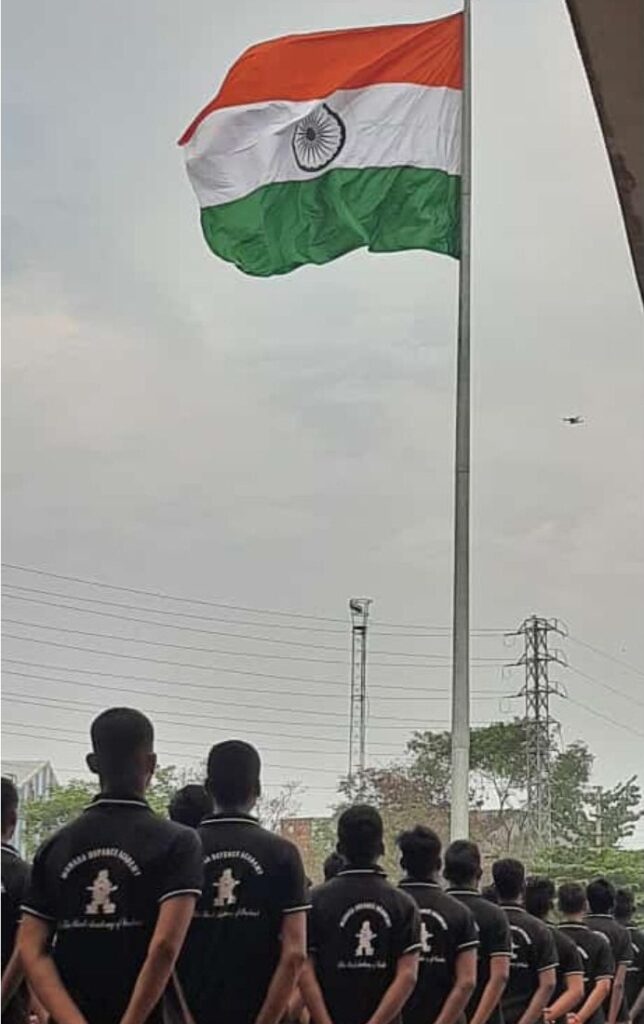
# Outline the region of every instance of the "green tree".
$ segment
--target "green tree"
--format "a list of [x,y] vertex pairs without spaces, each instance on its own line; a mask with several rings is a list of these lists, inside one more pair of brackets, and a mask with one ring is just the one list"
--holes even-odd
[[[36,798],[25,802],[22,808],[26,855],[31,858],[38,846],[58,829],[78,816],[98,793],[98,783],[91,780],[73,779],[64,785],[55,787],[48,797]],[[183,769],[172,765],[158,768],[146,795],[149,804],[156,813],[166,817],[169,800],[176,790],[189,782],[203,780],[203,769]]]

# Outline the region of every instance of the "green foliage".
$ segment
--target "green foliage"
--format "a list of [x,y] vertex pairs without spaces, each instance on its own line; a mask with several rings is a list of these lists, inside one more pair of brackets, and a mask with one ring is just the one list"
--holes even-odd
[[27,857],[31,858],[40,844],[61,827],[76,817],[91,802],[97,791],[94,783],[74,778],[64,786],[56,787],[48,797],[38,798],[25,802],[22,807],[25,847]]
[[[64,785],[54,788],[49,796],[26,801],[22,807],[26,855],[31,858],[40,844],[56,831],[79,815],[95,796],[98,790],[97,783],[87,780],[73,779]],[[167,807],[172,794],[188,782],[201,781],[203,777],[203,770],[191,770],[181,769],[174,766],[166,766],[157,770],[146,796],[153,810],[163,816],[167,815]]]
[[588,845],[570,847],[556,846],[540,852],[531,866],[534,873],[547,874],[558,885],[567,881],[577,881],[585,884],[599,876],[607,877],[615,886],[628,888],[634,893],[641,917],[644,912],[644,850],[622,850],[614,848],[598,848]]

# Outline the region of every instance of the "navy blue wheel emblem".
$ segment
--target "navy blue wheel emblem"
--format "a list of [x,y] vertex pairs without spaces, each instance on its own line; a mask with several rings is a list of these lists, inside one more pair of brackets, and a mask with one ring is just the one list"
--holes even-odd
[[342,150],[346,137],[346,128],[341,118],[324,103],[299,121],[293,130],[292,145],[294,157],[298,167],[303,171],[312,173],[325,168],[331,164]]

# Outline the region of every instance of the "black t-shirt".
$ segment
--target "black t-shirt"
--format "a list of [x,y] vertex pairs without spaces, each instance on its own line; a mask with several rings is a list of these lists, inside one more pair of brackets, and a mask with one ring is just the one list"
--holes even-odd
[[[505,913],[497,906],[482,897],[476,889],[449,889],[448,893],[471,910],[477,926],[479,938],[477,980],[476,987],[466,1009],[466,1017],[470,1021],[479,1003],[483,992],[490,979],[490,962],[492,958],[500,956],[510,957],[512,948],[509,924]],[[488,1024],[503,1024],[500,1003],[490,1016]]]
[[421,944],[418,983],[403,1012],[403,1024],[431,1024],[438,1016],[453,987],[456,974],[456,962],[459,954],[467,950],[476,950],[479,944],[477,927],[472,913],[461,903],[444,892],[437,883],[415,881],[411,879],[404,879],[400,884],[400,888],[411,896],[418,905],[421,919]]
[[[194,830],[156,816],[143,800],[99,796],[77,819],[60,830],[38,850],[34,863],[30,887],[23,908],[25,913],[51,922],[55,936],[53,956],[64,984],[86,1020],[94,1024],[119,1024],[142,966],[158,916],[161,901],[184,894],[200,895],[202,872],[200,842]],[[161,1003],[150,1017],[150,1022],[161,1022]]]
[[573,939],[548,922],[545,922],[550,929],[555,943],[556,952],[558,961],[555,992],[550,1001],[551,1005],[566,989],[566,978],[573,975],[585,976],[581,955]]
[[[632,958],[630,937],[627,929],[616,921],[611,914],[592,914],[586,916],[585,921],[591,929],[603,933],[608,939],[612,950],[616,968],[622,965],[628,967]],[[618,1022],[627,1019],[627,1014],[623,1000],[617,1016]],[[606,1015],[608,1016],[610,1001],[610,994],[606,1000],[604,1006]]]
[[[392,886],[379,868],[357,869],[349,867],[327,882],[313,889],[309,928],[309,948],[314,959],[317,978],[333,1024],[367,1024],[395,976],[398,961],[404,954],[420,951],[420,917],[415,903],[410,896]],[[400,1024],[400,1017],[390,1023]]]
[[[644,986],[644,930],[629,924],[627,928],[631,943],[631,963],[627,969],[625,991],[626,1004],[629,1009],[633,1006],[640,992]],[[644,1019],[644,1010],[638,1020]]]
[[233,816],[221,814],[205,819],[199,829],[203,847],[204,867],[204,887],[178,964],[178,972],[188,1004],[198,1024],[252,1024],[260,1010],[279,959],[283,915],[308,909],[309,903],[303,866],[297,849],[292,843],[262,828],[254,817],[238,814]]
[[[605,935],[591,930],[588,926],[580,922],[564,922],[558,926],[558,931],[566,935],[574,941],[577,946],[582,962],[584,974],[584,1002],[589,997],[599,979],[612,979],[615,971],[614,960],[610,945]],[[603,1004],[589,1020],[586,1024],[604,1024],[605,1018]]]
[[19,855],[17,850],[10,844],[2,842],[1,851],[1,905],[2,973],[5,969],[14,950],[17,930],[21,914],[20,909],[26,893],[29,881],[29,866]]
[[523,908],[515,904],[505,904],[500,907],[506,913],[510,926],[512,941],[512,955],[510,963],[510,977],[502,999],[502,1012],[506,1024],[515,1024],[520,1018],[529,1004],[538,986],[539,974],[546,970],[556,968],[558,963],[555,942],[551,929],[541,921],[527,913]]

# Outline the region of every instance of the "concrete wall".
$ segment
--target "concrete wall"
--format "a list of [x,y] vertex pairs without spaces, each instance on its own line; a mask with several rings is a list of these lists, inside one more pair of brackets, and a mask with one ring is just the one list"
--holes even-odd
[[614,174],[640,289],[644,297],[644,68],[642,57],[644,50],[644,0],[567,0],[580,51],[590,83]]

